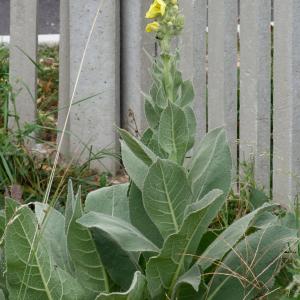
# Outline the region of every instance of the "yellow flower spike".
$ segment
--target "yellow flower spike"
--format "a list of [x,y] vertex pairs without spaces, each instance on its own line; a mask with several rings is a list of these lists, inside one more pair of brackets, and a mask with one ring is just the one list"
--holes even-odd
[[146,28],[146,32],[153,32],[158,31],[158,30],[160,26],[161,25],[157,22],[154,22],[147,24]]
[[147,13],[146,14],[146,18],[151,19],[155,18],[160,15],[163,16],[165,13],[166,7],[166,3],[162,0],[154,0],[154,1],[151,5]]

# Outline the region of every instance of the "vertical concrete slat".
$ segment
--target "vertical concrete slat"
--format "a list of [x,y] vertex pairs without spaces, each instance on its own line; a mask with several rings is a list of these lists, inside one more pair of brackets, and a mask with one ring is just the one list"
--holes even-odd
[[[61,133],[64,127],[65,122],[67,117],[68,107],[70,103],[70,31],[69,24],[70,20],[69,11],[69,0],[60,1],[60,31],[59,54],[59,99],[58,108],[59,106],[58,115],[58,135],[57,142],[59,143],[62,136]],[[61,154],[63,154],[64,158],[69,158],[70,137],[69,133],[70,129],[69,123],[68,121],[66,128],[66,132],[64,135],[62,144],[61,149]]]
[[258,184],[269,190],[270,186],[270,156],[271,152],[270,148],[271,120],[271,30],[270,26],[271,20],[271,0],[241,0],[240,33],[240,162],[245,161],[248,163],[254,160],[255,166],[255,178]]
[[274,146],[273,175],[273,200],[287,206],[292,205],[295,198],[300,192],[300,95],[300,2],[297,0],[285,0],[287,1],[276,0],[274,8],[275,17],[274,54]]
[[189,79],[193,81],[195,93],[195,101],[194,108],[197,120],[197,125],[196,144],[205,135],[206,131],[206,69],[207,35],[206,31],[207,25],[207,0],[182,0],[180,4],[182,8],[182,12],[185,17],[185,27],[179,42],[179,47],[181,55],[181,71],[182,69],[184,79]]
[[145,20],[146,12],[153,1],[149,0],[131,0],[129,1],[121,1],[122,43],[121,61],[122,71],[121,79],[122,99],[122,126],[134,134],[137,134],[136,129],[141,134],[147,127],[144,111],[144,101],[143,93],[148,94],[150,90],[151,78],[149,71],[152,62],[146,53],[148,53],[150,57],[154,57],[156,53],[154,37],[145,32],[145,25],[152,20]]
[[238,7],[237,0],[209,0],[208,3],[208,126],[209,130],[221,126],[225,126],[234,162],[234,164],[237,160],[237,11]]
[[[38,4],[37,0],[11,0],[10,5],[10,80],[13,90],[13,99],[15,99],[16,108],[16,112],[19,117],[19,123],[21,127],[25,124],[34,122],[36,119],[36,67],[30,59],[36,62],[37,56],[37,8]],[[10,118],[10,127],[16,128],[15,118]],[[13,105],[10,102],[10,109],[11,113],[15,113]]]
[[[70,116],[70,157],[80,157],[80,161],[85,161],[91,157],[91,150],[94,154],[104,149],[110,149],[114,152],[119,152],[118,141],[115,125],[119,126],[120,120],[120,103],[119,99],[120,89],[120,71],[119,50],[120,36],[119,32],[120,12],[120,0],[88,0],[83,3],[81,0],[72,0],[69,7],[70,19],[69,23],[70,29],[70,43],[69,48],[70,66],[70,94],[73,93],[74,88],[80,64],[94,18],[100,3],[102,4],[90,42],[88,46],[82,69],[76,90],[76,92]],[[92,167],[115,172],[117,165],[115,160],[108,158],[94,161]],[[74,104],[77,102],[93,95],[93,97],[80,103]]]

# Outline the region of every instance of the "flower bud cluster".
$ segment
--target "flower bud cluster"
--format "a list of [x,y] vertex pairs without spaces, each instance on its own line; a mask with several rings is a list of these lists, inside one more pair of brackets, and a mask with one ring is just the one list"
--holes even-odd
[[161,46],[163,51],[167,51],[171,40],[174,36],[178,35],[182,30],[184,26],[184,17],[180,14],[178,4],[178,0],[154,0],[146,14],[146,19],[153,19],[153,22],[147,24],[146,29],[147,32],[155,32],[157,37],[161,42]]

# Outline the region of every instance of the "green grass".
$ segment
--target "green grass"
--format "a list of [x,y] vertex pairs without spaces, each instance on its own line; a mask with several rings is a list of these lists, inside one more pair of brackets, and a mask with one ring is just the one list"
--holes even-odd
[[[7,48],[0,45],[0,209],[3,204],[5,195],[11,196],[20,200],[21,202],[42,201],[46,190],[52,168],[53,158],[55,154],[57,133],[56,129],[58,109],[59,62],[58,55],[58,47],[54,47],[40,46],[38,50],[37,71],[38,76],[37,89],[37,119],[36,123],[28,124],[20,130],[12,132],[8,127],[10,91],[11,90],[8,79],[9,69],[9,52]],[[81,164],[76,160],[69,164],[60,162],[56,171],[52,189],[49,200],[57,202],[59,206],[64,206],[64,202],[66,198],[66,187],[68,179],[72,179],[76,188],[81,185],[84,199],[86,194],[90,191],[109,184],[108,178],[109,174],[100,174],[96,171],[90,170],[90,162],[94,159],[101,160],[103,157],[116,156],[108,150],[99,149],[98,155]],[[26,145],[26,139],[30,138],[32,132],[34,132],[38,143],[42,146],[44,153],[35,152],[28,149]]]
[[37,123],[44,128],[40,130],[39,135],[41,139],[54,142],[56,139],[56,128],[58,100],[59,74],[59,70],[58,47],[54,47],[40,46],[38,53],[38,62],[41,68],[38,69],[38,88],[37,93],[38,97],[37,102],[38,119]]

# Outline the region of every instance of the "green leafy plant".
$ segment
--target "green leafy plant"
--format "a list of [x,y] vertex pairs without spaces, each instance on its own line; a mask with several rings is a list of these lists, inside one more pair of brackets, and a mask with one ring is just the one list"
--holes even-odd
[[[193,110],[194,91],[191,81],[184,81],[178,68],[179,54],[170,52],[172,38],[180,32],[183,26],[183,19],[178,10],[177,0],[154,0],[146,16],[155,20],[147,26],[147,31],[155,31],[162,50],[160,57],[153,61],[153,85],[145,100],[145,111],[149,126],[140,141],[123,129],[119,129],[123,162],[131,181],[125,184],[103,188],[89,194],[83,208],[80,190],[75,196],[71,182],[64,216],[49,205],[37,203],[22,205],[11,199],[6,200],[5,211],[0,213],[0,230],[3,253],[0,257],[5,267],[2,289],[4,297],[11,299],[77,299],[81,300],[125,299],[138,300],[231,299],[235,300],[259,298],[271,294],[275,276],[282,268],[282,257],[298,242],[297,231],[281,222],[280,206],[265,203],[222,230],[217,230],[211,225],[224,206],[231,187],[232,177],[232,160],[225,132],[222,128],[214,129],[206,135],[198,146],[194,147],[196,126]],[[193,157],[186,161],[186,154],[192,150]]]
[[[284,262],[284,266],[282,270],[276,277],[276,283],[279,291],[274,299],[285,300],[299,299],[300,295],[300,255],[299,240],[291,250],[290,255],[286,256]],[[299,239],[300,228],[299,224],[300,219],[299,214],[299,197],[296,197],[294,210],[288,212],[283,215],[281,219],[281,223],[290,228],[297,230],[298,237]]]

